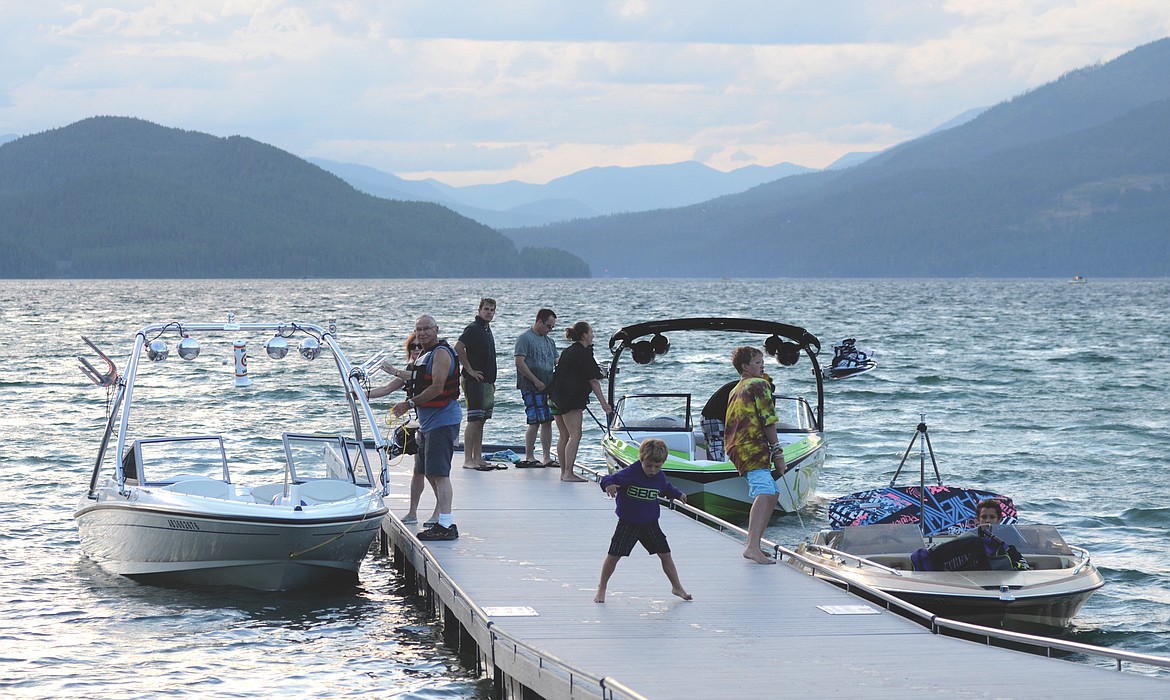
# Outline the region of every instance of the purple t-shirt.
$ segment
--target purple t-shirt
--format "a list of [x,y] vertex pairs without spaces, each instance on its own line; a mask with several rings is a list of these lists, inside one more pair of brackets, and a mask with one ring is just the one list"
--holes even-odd
[[619,488],[616,499],[616,512],[619,519],[636,524],[647,524],[658,520],[660,512],[658,500],[659,494],[671,499],[677,499],[683,496],[682,492],[668,481],[664,473],[660,471],[653,477],[648,477],[644,472],[640,461],[635,461],[633,464],[615,473],[603,476],[600,481],[600,486],[604,490],[611,484],[616,484]]

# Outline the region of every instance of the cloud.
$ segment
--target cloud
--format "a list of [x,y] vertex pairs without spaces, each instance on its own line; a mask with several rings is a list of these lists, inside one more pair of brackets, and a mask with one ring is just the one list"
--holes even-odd
[[0,133],[41,131],[97,114],[121,114],[219,135],[242,134],[301,155],[358,162],[403,175],[433,176],[454,184],[515,179],[543,182],[591,166],[645,164],[695,159],[717,168],[788,162],[822,168],[851,150],[878,150],[925,132],[968,109],[998,103],[1079,67],[1112,58],[1140,44],[1170,35],[1170,9],[1163,0],[962,0],[888,2],[832,0],[815,4],[794,0],[608,0],[592,4],[568,0],[409,0],[396,2],[260,0],[75,0],[70,4],[10,3],[0,6]]

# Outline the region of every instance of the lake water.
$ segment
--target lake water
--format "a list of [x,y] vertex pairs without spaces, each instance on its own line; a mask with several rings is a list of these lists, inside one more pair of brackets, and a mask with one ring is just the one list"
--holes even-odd
[[[491,684],[474,678],[439,643],[439,629],[397,588],[387,560],[373,554],[363,566],[359,588],[330,595],[276,595],[234,591],[179,590],[144,586],[105,573],[80,555],[72,514],[89,476],[105,414],[105,393],[80,375],[75,355],[92,356],[79,337],[84,333],[121,363],[131,346],[132,332],[151,321],[224,319],[229,311],[243,322],[273,317],[337,323],[342,346],[356,362],[385,347],[396,356],[417,315],[431,312],[452,341],[472,317],[480,296],[496,297],[500,309],[493,325],[501,358],[496,415],[487,425],[487,442],[520,443],[524,420],[510,360],[512,343],[543,305],[557,310],[560,329],[579,319],[595,325],[598,359],[607,359],[606,339],[623,324],[685,316],[745,316],[805,326],[822,340],[826,362],[833,342],[848,336],[877,351],[878,369],[825,387],[829,458],[815,503],[802,514],[774,518],[767,537],[791,546],[826,523],[825,504],[832,497],[889,481],[924,412],[944,481],[998,490],[1013,497],[1024,522],[1054,523],[1071,543],[1090,549],[1107,582],[1062,636],[1075,641],[1170,656],[1170,413],[1170,280],[1091,280],[1085,286],[1050,280],[504,280],[0,281],[0,381],[7,408],[0,417],[0,495],[9,514],[0,538],[0,692],[6,697],[224,697],[487,698]],[[733,374],[728,359],[734,338],[694,341],[680,336],[656,364],[621,375],[636,390],[692,391],[698,403]],[[785,394],[811,387],[807,362],[783,369],[769,359],[768,370]],[[587,416],[582,461],[600,465],[599,430]],[[582,558],[582,587],[596,579],[595,557]],[[917,479],[917,452],[900,482]],[[222,358],[224,381],[231,381],[232,364]],[[284,402],[305,399],[290,391]]]

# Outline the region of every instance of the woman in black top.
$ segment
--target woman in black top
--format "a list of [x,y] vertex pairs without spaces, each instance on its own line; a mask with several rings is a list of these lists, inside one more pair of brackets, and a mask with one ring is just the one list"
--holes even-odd
[[581,320],[565,330],[566,338],[572,342],[561,354],[554,371],[553,378],[548,389],[550,406],[558,427],[557,455],[561,466],[561,480],[575,482],[587,481],[574,473],[575,460],[582,434],[583,412],[587,404],[590,391],[595,394],[605,413],[610,414],[612,409],[603,395],[600,382],[601,372],[593,356],[593,331],[588,323]]

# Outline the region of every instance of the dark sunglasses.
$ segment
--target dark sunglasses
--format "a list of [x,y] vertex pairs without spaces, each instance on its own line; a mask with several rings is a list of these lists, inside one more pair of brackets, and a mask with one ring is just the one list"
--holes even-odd
[[409,347],[411,348],[409,349],[422,349],[422,345],[419,343],[411,343]]

